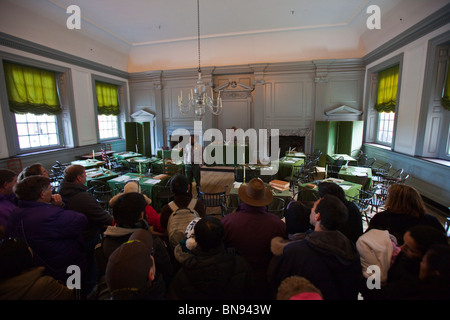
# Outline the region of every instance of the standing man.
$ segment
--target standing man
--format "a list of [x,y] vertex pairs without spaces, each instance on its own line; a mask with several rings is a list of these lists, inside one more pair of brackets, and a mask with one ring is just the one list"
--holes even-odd
[[108,225],[112,225],[113,217],[106,211],[102,207],[97,201],[94,196],[87,191],[86,180],[86,176],[85,167],[78,165],[70,165],[65,170],[64,175],[64,179],[61,183],[59,193],[66,204],[66,209],[77,211],[86,215],[88,223],[84,230],[83,235],[87,257],[89,278],[90,281],[87,290],[87,294],[97,283],[97,270],[94,258],[94,248],[100,241],[100,236]]
[[224,242],[227,248],[235,248],[237,252],[245,258],[253,270],[255,282],[251,299],[273,299],[274,295],[269,285],[267,274],[267,270],[272,257],[272,253],[270,248],[271,240],[275,237],[287,238],[286,225],[279,217],[267,211],[267,207],[271,202],[273,198],[272,192],[267,188],[262,180],[258,178],[252,178],[247,185],[242,185],[239,189],[239,195],[241,203],[234,213],[226,215],[222,220],[224,228]]
[[184,150],[185,173],[189,183],[191,192],[192,192],[192,181],[195,179],[197,191],[198,194],[201,182],[201,174],[200,170],[203,163],[203,152],[204,148],[199,142],[195,135],[190,135],[190,144],[187,144]]

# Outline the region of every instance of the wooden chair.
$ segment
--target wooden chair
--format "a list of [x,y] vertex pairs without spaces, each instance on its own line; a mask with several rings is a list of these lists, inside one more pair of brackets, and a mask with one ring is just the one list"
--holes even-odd
[[216,193],[207,193],[200,190],[199,188],[198,199],[202,201],[205,206],[206,210],[208,208],[214,208],[218,207],[220,208],[222,217],[226,216],[226,192],[227,186],[225,186],[224,191]]
[[109,201],[112,197],[113,195],[112,190],[106,182],[101,180],[97,180],[93,179],[94,180],[89,180],[87,183],[88,190],[95,198],[101,205],[105,210],[109,210]]
[[285,209],[285,199],[278,197],[273,197],[273,199],[271,203],[267,206],[268,212],[276,215],[277,216],[281,219],[284,217]]
[[241,201],[239,196],[237,195],[232,195],[228,194],[227,196],[226,194],[226,207],[225,214],[229,214],[233,212],[239,205]]
[[367,191],[363,190],[359,190],[359,195],[355,198],[351,199],[352,202],[357,206],[360,211],[364,219],[368,224],[370,220],[368,213],[369,210],[371,210],[371,206],[373,199],[373,191],[371,190]]
[[6,161],[8,169],[13,171],[18,174],[23,170],[23,168],[22,163],[20,158],[13,158]]

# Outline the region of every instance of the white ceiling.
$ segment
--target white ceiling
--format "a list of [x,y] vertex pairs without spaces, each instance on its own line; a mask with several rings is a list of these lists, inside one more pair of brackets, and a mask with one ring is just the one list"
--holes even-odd
[[[358,47],[357,54],[372,49],[373,41],[382,36],[394,36],[450,2],[449,0],[200,0],[201,37],[204,41],[221,39],[230,46],[230,39],[238,39],[244,37],[258,37],[269,35],[277,37],[286,34],[304,33],[326,35],[341,30],[350,33],[349,41],[355,42],[352,47]],[[70,5],[78,5],[81,10],[81,33],[112,48],[122,48],[128,55],[139,54],[139,49],[146,50],[167,45],[172,47],[181,43],[190,42],[190,46],[196,45],[197,29],[197,0],[0,0],[0,4],[8,2],[33,14],[33,18],[49,20],[64,29],[69,15],[65,9]],[[374,4],[380,7],[382,20],[385,26],[395,26],[369,35],[366,22],[370,15],[366,11],[367,7]],[[164,56],[164,50],[151,52],[158,55]],[[280,53],[285,54],[280,46]],[[387,17],[390,23],[385,23]],[[137,61],[142,58],[138,56]]]

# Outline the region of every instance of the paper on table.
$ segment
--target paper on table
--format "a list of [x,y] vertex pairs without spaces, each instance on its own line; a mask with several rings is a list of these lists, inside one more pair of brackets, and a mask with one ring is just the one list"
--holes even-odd
[[147,180],[142,183],[147,184],[156,184],[162,181],[159,180],[153,179],[149,179]]
[[234,182],[233,187],[234,188],[238,189],[240,187],[242,183],[238,182]]
[[130,178],[129,176],[123,175],[124,176],[120,176],[116,178],[110,180],[113,181],[120,182],[124,181],[128,181]]
[[340,185],[343,190],[348,190],[353,186],[350,185]]
[[295,163],[295,161],[293,160],[286,160],[282,162],[286,163]]

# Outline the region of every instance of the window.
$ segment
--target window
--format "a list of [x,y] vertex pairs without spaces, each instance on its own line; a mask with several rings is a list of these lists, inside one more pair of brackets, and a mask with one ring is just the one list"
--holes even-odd
[[119,137],[118,122],[118,117],[113,115],[98,115],[99,135],[100,139],[104,140],[105,139],[117,138]]
[[62,145],[59,135],[59,115],[62,111],[59,97],[55,72],[34,67],[3,61],[8,100],[9,110],[13,115],[12,119],[15,123],[18,149],[23,152],[24,151],[49,148]]
[[118,96],[118,86],[116,85],[98,81],[95,82],[97,101],[98,127],[100,141],[101,140],[115,139],[120,137],[119,130],[119,120],[120,108]]
[[379,143],[386,144],[392,144],[393,133],[394,127],[394,123],[395,113],[393,112],[381,112],[378,116],[378,131],[377,140]]
[[57,131],[57,117],[52,115],[37,115],[30,113],[25,114],[15,114],[20,150],[59,145],[59,139]]
[[395,65],[378,73],[377,99],[374,108],[378,112],[377,119],[377,132],[376,141],[381,144],[388,145],[392,145],[394,133],[395,113],[395,109],[397,102],[398,79],[399,75],[399,65]]

